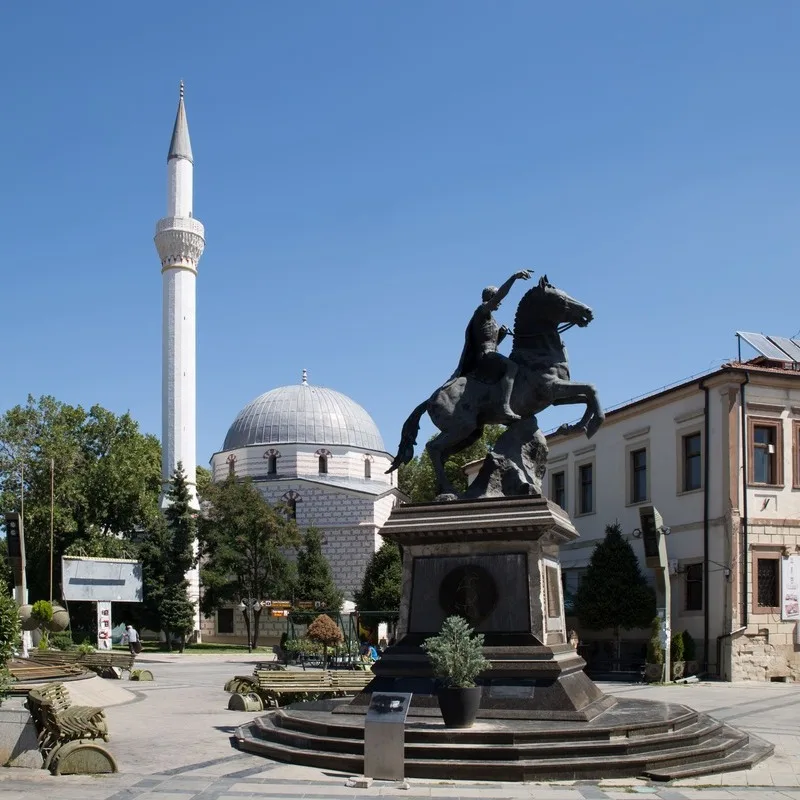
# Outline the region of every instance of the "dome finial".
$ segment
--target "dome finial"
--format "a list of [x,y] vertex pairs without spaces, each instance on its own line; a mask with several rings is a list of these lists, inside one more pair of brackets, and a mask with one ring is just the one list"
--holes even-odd
[[307,370],[303,367],[302,374],[302,385],[308,385],[308,379]]
[[180,81],[179,87],[179,91],[180,99],[184,99],[184,83],[182,79]]

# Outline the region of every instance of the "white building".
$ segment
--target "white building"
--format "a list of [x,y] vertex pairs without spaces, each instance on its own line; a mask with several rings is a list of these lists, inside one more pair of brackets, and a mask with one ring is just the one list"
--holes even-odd
[[[575,591],[606,525],[618,520],[644,566],[642,542],[631,534],[640,526],[639,507],[650,502],[657,507],[670,531],[667,542],[672,594],[672,631],[689,630],[697,644],[697,659],[706,663],[708,672],[730,680],[800,678],[797,593],[790,570],[797,574],[800,546],[800,371],[790,357],[764,347],[772,357],[729,363],[711,373],[613,409],[591,442],[583,434],[552,435],[544,492],[571,514],[582,538],[561,551],[567,593]],[[583,641],[605,635],[578,629]],[[643,640],[649,633],[638,630],[627,635]]]
[[[396,486],[396,473],[385,474],[393,458],[386,452],[380,432],[367,411],[348,397],[333,390],[309,384],[304,370],[301,383],[270,390],[249,403],[237,416],[226,435],[222,449],[211,457],[212,480],[221,481],[231,474],[252,478],[270,504],[284,503],[293,509],[299,528],[317,527],[323,535],[323,551],[330,564],[334,580],[349,601],[360,586],[369,559],[381,544],[379,531],[401,495]],[[245,636],[243,615],[226,608],[202,623],[205,641],[238,641]],[[278,627],[262,614],[262,633],[268,639],[279,633]]]

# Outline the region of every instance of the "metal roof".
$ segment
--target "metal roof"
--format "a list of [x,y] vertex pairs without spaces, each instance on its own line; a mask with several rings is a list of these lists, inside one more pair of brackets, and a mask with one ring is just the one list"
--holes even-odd
[[190,141],[184,101],[184,86],[181,80],[179,103],[168,155],[168,161],[173,159],[184,158],[193,163],[193,156]]
[[352,446],[369,450],[385,452],[384,444],[378,428],[366,410],[347,396],[331,389],[310,385],[306,382],[270,390],[252,401],[236,417],[225,438],[223,451],[253,445],[276,443],[305,443]]

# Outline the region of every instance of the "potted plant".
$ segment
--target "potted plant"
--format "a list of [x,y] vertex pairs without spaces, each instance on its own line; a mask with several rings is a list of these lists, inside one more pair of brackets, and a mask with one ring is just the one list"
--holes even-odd
[[685,665],[684,676],[696,675],[699,671],[699,664],[696,658],[696,646],[695,641],[689,632],[686,629],[683,633],[683,645]]
[[651,629],[651,634],[647,646],[647,651],[645,669],[645,677],[648,682],[660,682],[663,678],[664,651],[661,642],[662,621],[659,617],[655,617],[652,622]]
[[473,630],[465,620],[458,616],[451,616],[445,620],[438,635],[425,640],[422,647],[428,654],[434,674],[441,684],[438,694],[439,705],[446,728],[467,728],[473,725],[479,708],[482,688],[475,683],[478,675],[492,665],[483,656],[483,635],[473,635]]
[[672,636],[670,654],[672,679],[676,680],[684,677],[685,673],[685,649],[683,633],[679,631]]

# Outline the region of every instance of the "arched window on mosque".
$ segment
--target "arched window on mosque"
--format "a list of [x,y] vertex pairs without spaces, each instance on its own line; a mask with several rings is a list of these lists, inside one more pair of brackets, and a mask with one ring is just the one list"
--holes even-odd
[[263,458],[267,460],[267,475],[277,475],[277,461],[280,456],[280,452],[274,449],[269,449],[264,453]]
[[319,474],[328,474],[328,463],[332,453],[326,449],[322,448],[315,452],[318,457]]
[[230,454],[226,460],[226,462],[228,465],[229,475],[233,477],[236,473],[235,467],[237,459],[234,454]]
[[364,462],[364,479],[371,479],[371,461],[367,458]]
[[281,498],[286,510],[286,515],[289,519],[296,520],[297,516],[297,503],[301,499],[299,494],[292,489]]

